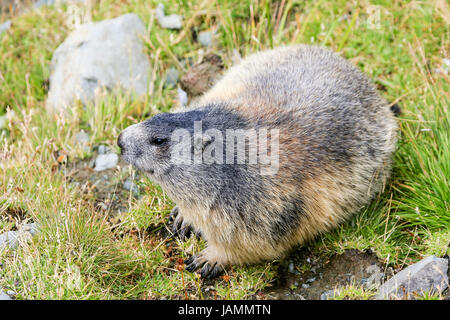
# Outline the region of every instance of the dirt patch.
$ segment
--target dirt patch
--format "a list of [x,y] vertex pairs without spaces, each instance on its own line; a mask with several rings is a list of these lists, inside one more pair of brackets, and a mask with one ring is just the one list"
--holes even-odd
[[[77,185],[83,193],[93,204],[96,210],[102,211],[113,217],[118,213],[127,211],[130,197],[135,198],[139,197],[137,193],[124,189],[124,182],[131,177],[122,173],[116,168],[108,169],[100,171],[95,171],[93,167],[97,154],[91,158],[82,160],[78,160],[67,165],[67,170],[66,177],[70,183]],[[120,160],[117,166],[121,169],[128,168],[129,165],[122,160]],[[136,181],[138,178],[135,173],[134,180]]]
[[312,252],[306,248],[302,248],[291,254],[289,258],[279,264],[277,280],[273,287],[266,291],[267,297],[273,299],[296,300],[302,299],[312,300],[324,299],[323,293],[351,284],[362,285],[373,274],[371,270],[384,270],[383,264],[379,260],[373,252],[369,251],[362,252],[357,250],[349,250],[340,255],[329,257]]

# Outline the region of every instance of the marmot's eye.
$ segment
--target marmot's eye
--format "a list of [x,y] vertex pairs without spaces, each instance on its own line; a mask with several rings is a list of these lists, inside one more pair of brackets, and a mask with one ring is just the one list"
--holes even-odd
[[153,145],[159,145],[157,146],[164,144],[167,140],[168,139],[160,138],[154,137],[156,138],[152,138],[150,142]]

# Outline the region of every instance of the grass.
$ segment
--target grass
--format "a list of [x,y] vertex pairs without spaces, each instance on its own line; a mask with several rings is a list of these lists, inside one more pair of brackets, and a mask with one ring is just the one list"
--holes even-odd
[[[44,107],[52,53],[70,31],[65,22],[66,7],[47,7],[12,17],[12,28],[0,36],[0,115],[7,115],[7,127],[0,132],[0,233],[16,229],[19,219],[11,212],[22,212],[21,222],[36,221],[42,230],[31,242],[25,243],[15,251],[3,250],[0,254],[0,286],[18,292],[17,299],[203,299],[234,299],[263,298],[262,290],[270,285],[276,274],[276,264],[270,262],[256,266],[233,268],[223,277],[207,283],[181,268],[181,259],[201,249],[205,243],[192,238],[185,242],[172,239],[165,233],[167,217],[173,204],[158,186],[142,179],[138,182],[146,192],[139,200],[129,196],[126,212],[110,219],[94,205],[95,199],[65,178],[67,167],[56,160],[55,153],[64,151],[71,163],[93,156],[77,147],[73,137],[82,128],[90,135],[90,147],[103,143],[115,148],[116,137],[123,128],[159,111],[168,111],[176,106],[177,89],[163,87],[164,74],[171,66],[183,73],[188,67],[181,62],[189,57],[196,62],[206,49],[194,41],[191,30],[216,30],[216,39],[209,50],[222,55],[226,67],[230,67],[235,49],[243,56],[256,51],[285,44],[312,43],[328,46],[358,65],[377,85],[384,97],[401,105],[403,112],[399,119],[401,133],[391,180],[382,194],[352,219],[334,231],[318,238],[307,245],[330,255],[352,248],[361,249],[372,248],[384,262],[400,269],[431,253],[440,256],[449,254],[450,230],[449,198],[450,154],[449,76],[445,72],[444,58],[448,58],[450,44],[449,11],[445,1],[270,1],[163,1],[168,12],[182,14],[184,18],[183,30],[175,31],[160,28],[153,16],[156,1],[130,0],[118,1],[103,0],[94,2],[91,12],[94,21],[111,18],[130,12],[137,13],[147,27],[147,36],[143,39],[152,68],[148,95],[142,101],[124,95],[100,97],[98,102],[85,108],[74,106],[69,115],[47,115]],[[339,297],[367,299],[372,295],[359,288],[347,287],[342,290]]]

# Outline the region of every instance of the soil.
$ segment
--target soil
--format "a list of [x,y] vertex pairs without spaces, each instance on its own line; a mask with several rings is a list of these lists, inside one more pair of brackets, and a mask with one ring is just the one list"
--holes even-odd
[[292,253],[289,258],[284,261],[280,262],[278,270],[277,280],[272,288],[268,289],[265,293],[269,299],[299,300],[319,300],[324,292],[342,287],[349,284],[362,284],[371,274],[366,271],[367,267],[376,265],[383,271],[384,267],[374,253],[369,250],[364,252],[356,250],[349,250],[340,255],[329,257],[324,256],[311,251],[307,248],[301,248]]
[[[101,171],[96,171],[93,169],[95,159],[98,157],[96,153],[92,158],[81,160],[68,164],[66,178],[72,183],[81,187],[81,190],[87,197],[92,196],[94,205],[99,211],[103,211],[111,217],[115,217],[117,213],[128,211],[128,204],[130,197],[137,197],[139,196],[123,188],[124,182],[128,176],[121,178],[117,168],[108,169]],[[119,168],[125,168],[129,165],[120,159],[118,164]],[[137,180],[137,175],[134,180]]]

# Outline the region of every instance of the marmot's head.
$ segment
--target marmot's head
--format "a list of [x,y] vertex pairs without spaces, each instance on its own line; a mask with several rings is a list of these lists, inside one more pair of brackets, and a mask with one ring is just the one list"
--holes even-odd
[[176,159],[173,159],[172,153],[174,146],[180,146],[180,138],[175,141],[174,136],[178,130],[183,130],[190,135],[193,131],[193,122],[200,120],[202,116],[201,111],[192,111],[183,113],[161,113],[147,120],[129,127],[122,131],[118,138],[118,145],[121,149],[123,159],[148,175],[153,179],[158,181],[172,169],[176,163]]

